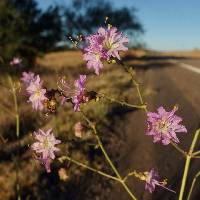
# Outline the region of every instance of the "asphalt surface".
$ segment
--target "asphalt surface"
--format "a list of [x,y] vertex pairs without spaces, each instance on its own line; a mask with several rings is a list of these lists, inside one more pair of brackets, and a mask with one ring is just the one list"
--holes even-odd
[[[172,109],[174,105],[178,105],[180,107],[176,114],[183,118],[183,123],[189,131],[185,134],[181,133],[177,134],[181,142],[180,145],[184,150],[188,150],[192,140],[195,131],[200,125],[200,59],[175,59],[169,58],[165,59],[151,59],[142,67],[142,71],[138,65],[139,80],[141,84],[143,92],[147,91],[152,91],[151,95],[145,97],[149,110],[154,111],[160,106],[164,107],[168,110]],[[138,199],[151,200],[174,200],[178,198],[178,195],[185,161],[182,155],[170,145],[166,146],[158,144],[153,144],[151,136],[145,136],[146,126],[145,122],[146,116],[143,111],[137,111],[126,114],[125,118],[119,126],[125,135],[125,144],[121,151],[121,155],[118,168],[123,175],[134,169],[140,171],[149,171],[152,167],[157,168],[161,176],[168,179],[168,186],[177,192],[177,195],[160,188],[152,195],[147,192],[144,192],[144,183],[141,182],[132,178],[129,179],[128,183],[132,191],[134,191]],[[194,176],[200,168],[200,159],[196,159],[191,164],[186,187],[187,188],[186,193]],[[124,191],[125,190],[118,185],[116,185],[113,190],[113,196],[109,199],[118,200],[126,200],[130,199]],[[200,199],[200,190],[198,186],[200,182],[200,179],[195,188],[192,196],[192,200],[196,200]],[[200,149],[200,141],[199,141],[196,149]]]

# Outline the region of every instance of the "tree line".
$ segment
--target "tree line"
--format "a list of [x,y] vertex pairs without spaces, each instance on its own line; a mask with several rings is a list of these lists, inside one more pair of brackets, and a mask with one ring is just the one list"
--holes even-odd
[[75,36],[81,34],[88,34],[94,31],[100,24],[104,25],[106,17],[109,17],[109,20],[112,24],[128,34],[134,36],[143,33],[143,27],[136,15],[136,9],[124,7],[120,8],[115,8],[108,0],[98,0],[94,1],[90,0],[73,0],[70,5],[64,7],[59,5],[51,5],[45,10],[40,8],[36,0],[0,0],[0,58],[6,62],[15,56],[26,58],[26,62],[31,65],[34,64],[35,58],[42,53],[53,51],[57,48],[59,42],[67,40],[66,36]]

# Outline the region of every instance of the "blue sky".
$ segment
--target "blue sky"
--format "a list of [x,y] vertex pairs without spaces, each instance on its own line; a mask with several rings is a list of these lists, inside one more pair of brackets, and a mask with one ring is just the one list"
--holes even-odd
[[[138,10],[137,15],[143,25],[146,32],[142,37],[143,41],[147,44],[147,47],[158,50],[185,50],[189,49],[200,48],[200,0],[111,0],[114,4],[115,7],[128,6],[128,7],[133,6]],[[61,4],[68,4],[71,0],[38,0],[39,4],[42,8],[45,8],[53,3],[58,2]]]

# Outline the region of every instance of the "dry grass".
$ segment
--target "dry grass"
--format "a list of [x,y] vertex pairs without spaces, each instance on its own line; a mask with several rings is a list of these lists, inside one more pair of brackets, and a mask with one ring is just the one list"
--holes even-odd
[[195,58],[200,58],[200,50],[193,50],[189,51],[174,51],[164,52],[161,54],[169,56],[186,57]]
[[73,50],[69,51],[58,52],[54,53],[50,53],[41,58],[38,58],[38,64],[51,69],[60,68],[68,66],[73,66],[75,67],[83,64],[81,52]]

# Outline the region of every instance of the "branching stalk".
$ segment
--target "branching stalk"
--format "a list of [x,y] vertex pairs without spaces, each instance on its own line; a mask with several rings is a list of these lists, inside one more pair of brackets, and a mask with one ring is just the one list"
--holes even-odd
[[199,153],[200,155],[200,151],[197,151],[193,153],[192,156],[197,156]]
[[[132,82],[133,82],[133,84],[136,88],[140,102],[141,105],[144,105],[144,102],[140,88],[140,87],[139,83],[135,80],[134,75],[132,68],[131,68],[127,66],[121,61],[120,63],[124,68],[126,72],[130,74]],[[144,109],[146,113],[148,112],[147,107],[144,108]]]
[[[121,61],[119,64],[121,64],[124,68],[126,72],[130,74],[131,78],[131,79],[133,83],[136,88],[140,103],[144,106],[143,108],[147,114],[148,110],[146,104],[144,104],[144,100],[142,96],[142,93],[141,92],[139,83],[135,80],[134,75],[132,68],[131,68],[127,66]],[[171,142],[171,145],[177,150],[185,156],[186,154],[186,152],[179,147],[175,143]]]
[[71,158],[67,156],[63,156],[59,158],[58,158],[60,162],[64,162],[62,161],[67,160],[77,165],[87,169],[103,176],[107,178],[112,179],[116,181],[120,182],[121,180],[115,177],[101,171],[91,167],[78,161]]
[[200,157],[200,156],[192,156],[192,158],[196,158],[199,159]]
[[178,145],[171,141],[170,144],[178,151],[182,154],[183,154],[184,158],[185,157],[187,156],[187,152],[186,152],[178,146]]
[[194,148],[200,133],[200,129],[198,129],[195,133],[193,140],[188,153],[187,153],[185,165],[184,172],[182,180],[181,187],[179,195],[179,200],[183,200],[183,199],[185,188],[186,183],[189,169],[190,164]]
[[88,124],[93,131],[96,138],[99,146],[106,160],[115,174],[116,174],[117,178],[121,181],[120,182],[125,189],[129,195],[133,200],[137,200],[137,199],[123,180],[123,179],[118,171],[112,162],[105,149],[99,137],[95,126],[94,123],[92,123],[88,117],[82,112],[82,114],[84,118],[88,123]]
[[112,97],[110,97],[104,94],[98,94],[99,96],[100,97],[105,99],[111,102],[114,102],[120,104],[122,106],[126,106],[132,108],[145,109],[146,107],[146,105],[142,105],[144,104],[140,105],[130,104],[124,101],[120,101]]

